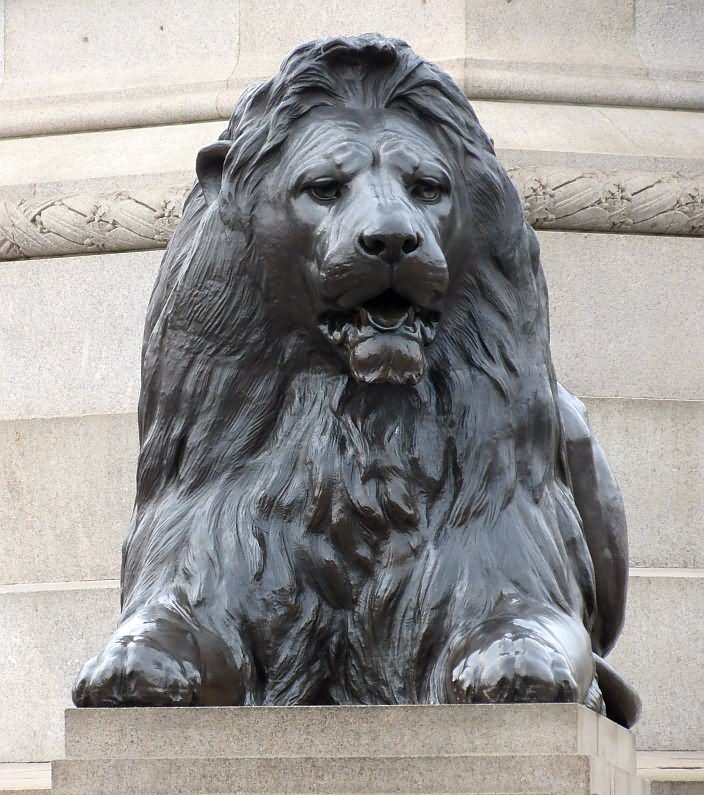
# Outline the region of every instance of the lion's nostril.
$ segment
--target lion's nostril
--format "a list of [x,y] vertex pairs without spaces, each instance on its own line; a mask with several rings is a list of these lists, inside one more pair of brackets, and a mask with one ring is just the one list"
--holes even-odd
[[422,242],[420,235],[409,233],[390,233],[378,232],[371,234],[362,233],[359,237],[360,248],[368,255],[383,258],[389,261],[394,261],[404,255],[409,255],[418,249]]
[[408,235],[404,241],[401,247],[402,252],[405,254],[410,254],[418,248],[420,244],[420,235]]
[[359,238],[359,242],[362,249],[368,254],[374,256],[379,256],[386,250],[386,245],[383,237],[378,235],[371,235],[361,234]]

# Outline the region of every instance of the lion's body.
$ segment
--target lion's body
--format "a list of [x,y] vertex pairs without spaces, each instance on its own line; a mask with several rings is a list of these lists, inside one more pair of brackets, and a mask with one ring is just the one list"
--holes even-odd
[[[412,391],[360,386],[345,376],[305,369],[281,370],[279,341],[258,348],[245,344],[220,367],[207,348],[184,359],[183,349],[163,339],[178,321],[173,308],[167,326],[157,323],[145,345],[148,379],[144,384],[142,415],[146,414],[152,383],[159,389],[167,372],[178,405],[165,407],[170,416],[153,416],[153,428],[145,428],[140,475],[157,459],[161,480],[138,513],[125,548],[123,591],[126,608],[143,602],[150,587],[160,594],[174,586],[184,591],[190,604],[223,602],[229,621],[234,617],[253,630],[246,640],[259,665],[271,672],[259,698],[268,703],[296,703],[324,698],[364,703],[388,703],[446,699],[432,671],[451,650],[452,636],[490,616],[503,599],[513,596],[540,604],[550,602],[589,622],[595,609],[591,565],[571,491],[560,475],[560,424],[545,327],[529,338],[532,350],[505,351],[515,359],[515,373],[505,369],[499,382],[487,361],[484,373],[450,347],[426,380]],[[487,346],[520,336],[509,326],[545,325],[542,286],[537,280],[532,300],[522,302],[527,316],[506,312],[501,339],[483,341]],[[287,361],[307,362],[309,351],[288,344]],[[300,660],[320,659],[320,670],[315,677]],[[227,640],[228,630],[216,622],[212,628]],[[163,316],[163,306],[151,307],[150,316]],[[248,298],[235,296],[232,306],[242,306]],[[190,284],[182,286],[186,296],[197,294]],[[171,272],[167,254],[163,273]]]
[[[291,323],[286,312],[273,312],[296,287],[276,236],[292,211],[253,174],[284,145],[286,127],[277,121],[259,128],[262,107],[295,107],[295,119],[307,113],[286,99],[299,80],[331,81],[302,48],[277,82],[255,88],[240,104],[224,137],[242,142],[223,170],[219,200],[207,202],[207,188],[195,187],[165,256],[149,309],[144,339],[137,499],[123,558],[123,627],[153,622],[172,657],[201,668],[203,682],[196,703],[300,704],[305,703],[415,703],[522,698],[587,700],[594,690],[591,638],[597,653],[613,644],[621,621],[600,622],[599,611],[622,610],[623,593],[610,606],[598,597],[605,572],[594,571],[591,549],[608,539],[608,527],[585,532],[574,497],[558,391],[550,356],[546,292],[535,235],[524,223],[518,198],[460,92],[437,77],[438,105],[430,114],[463,139],[470,155],[461,154],[445,133],[434,133],[449,162],[466,157],[475,173],[456,209],[474,223],[446,238],[443,251],[450,266],[447,306],[426,360],[410,342],[402,358],[391,359],[392,332],[377,334],[388,373],[408,361],[419,368],[408,383],[364,383],[375,376],[364,358],[354,380],[312,322]],[[78,687],[76,701],[165,702],[153,677],[126,696],[104,696],[85,676]],[[485,684],[480,673],[505,662],[507,641],[522,683],[506,686],[504,674]],[[383,133],[391,141],[408,127],[405,117]],[[280,214],[268,237],[259,232],[260,220]],[[342,49],[368,46],[363,39],[343,40]]]

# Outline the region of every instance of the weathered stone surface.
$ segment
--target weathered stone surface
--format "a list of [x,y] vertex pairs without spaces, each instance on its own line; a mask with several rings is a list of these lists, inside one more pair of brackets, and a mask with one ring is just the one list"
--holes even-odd
[[51,768],[50,763],[0,763],[0,792],[4,795],[19,795],[37,795],[37,793],[48,795],[51,787]]
[[171,84],[192,84],[209,80],[226,80],[237,58],[239,3],[231,0],[166,0],[145,0],[137,6],[129,2],[114,2],[108,14],[101,5],[87,4],[78,6],[70,0],[54,0],[49,11],[42,0],[23,0],[8,3],[5,9],[5,83],[2,93],[7,96],[21,96],[40,86],[44,93],[79,93],[88,91],[99,81],[103,92],[142,85],[158,86],[159,82]]
[[551,324],[551,346],[558,377],[575,394],[602,397],[642,397],[695,400],[704,396],[704,347],[697,342],[704,338],[704,272],[701,267],[701,244],[697,239],[685,238],[543,232],[540,236],[543,262],[550,292]]
[[205,747],[212,757],[303,758],[453,756],[481,753],[528,754],[566,753],[598,756],[626,770],[635,770],[635,754],[632,734],[581,706],[569,704],[533,705],[456,705],[344,707],[219,707],[204,709],[71,709],[66,712],[66,757],[79,759],[168,757],[177,746],[181,757],[199,757]]
[[704,748],[704,723],[701,718],[701,706],[697,695],[700,691],[704,653],[704,633],[700,619],[701,607],[704,603],[704,570],[633,569],[629,587],[629,599],[624,632],[609,660],[635,687],[643,701],[643,714],[635,729],[637,746],[644,749],[675,750],[695,750]]
[[0,317],[0,348],[3,352],[2,393],[0,400],[0,419],[130,411],[136,406],[139,387],[139,356],[146,303],[152,287],[160,253],[134,253],[127,255],[42,260],[7,264],[0,267],[0,293],[3,297],[3,311]]
[[[3,187],[16,185],[39,186],[45,183],[71,182],[108,176],[117,187],[121,177],[133,175],[145,176],[176,171],[189,171],[193,180],[196,154],[201,147],[215,141],[225,125],[222,121],[188,125],[172,125],[124,130],[110,130],[53,136],[5,139],[0,140],[0,183]],[[37,187],[37,191],[46,195],[47,191]]]
[[637,760],[639,776],[650,782],[651,795],[704,795],[704,753],[680,751],[670,752],[653,751],[655,752],[639,752]]
[[[566,16],[558,0],[498,5],[491,0],[436,3],[365,0],[327,7],[311,2],[295,3],[290,0],[270,7],[244,0],[238,3],[173,0],[141,3],[138,12],[126,1],[114,3],[109,16],[89,7],[77,8],[66,0],[52,6],[52,13],[38,13],[40,0],[8,3],[4,13],[6,78],[0,89],[0,134],[13,135],[198,121],[228,115],[233,96],[247,81],[268,75],[293,45],[319,35],[378,30],[410,40],[420,52],[453,70],[472,96],[502,98],[699,108],[704,105],[701,77],[702,11],[698,0],[683,0],[665,7],[657,0],[601,0],[596,14],[592,0],[575,0]],[[38,60],[36,52],[48,53]]]
[[542,756],[482,755],[446,757],[371,758],[223,759],[205,758],[90,760],[86,761],[70,760],[56,762],[53,769],[53,791],[59,795],[93,795],[97,791],[107,795],[135,793],[184,793],[200,792],[219,793],[466,793],[534,793],[549,790],[554,795],[630,795],[626,774],[619,776],[621,786],[614,791],[616,772],[585,756],[563,754]]
[[700,488],[704,480],[704,401],[594,399],[586,400],[592,426],[603,444],[623,492],[629,526],[630,561],[632,566],[704,568],[704,545],[701,540],[704,527],[704,507]]
[[133,413],[0,422],[0,524],[2,528],[4,552],[0,584],[119,578],[120,550],[132,510],[137,451],[137,423]]
[[118,590],[116,582],[63,584],[57,588],[40,590],[0,588],[0,637],[2,641],[2,663],[0,667],[0,691],[3,695],[0,713],[0,762],[26,762],[51,760],[63,755],[63,709],[70,704],[70,687],[83,661],[97,651],[114,627],[118,613]]

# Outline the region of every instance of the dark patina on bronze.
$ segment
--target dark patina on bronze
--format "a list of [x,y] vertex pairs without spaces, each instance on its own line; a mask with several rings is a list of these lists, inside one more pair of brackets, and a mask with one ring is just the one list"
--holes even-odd
[[581,404],[556,382],[549,347],[547,295],[535,232],[525,223],[521,202],[468,102],[450,78],[399,41],[368,35],[313,42],[294,50],[275,77],[246,91],[221,139],[198,154],[196,183],[164,257],[146,320],[139,411],[140,449],[135,510],[123,554],[121,623],[102,653],[85,665],[72,694],[78,706],[475,703],[573,701],[587,704],[627,726],[638,718],[638,698],[604,660],[623,626],[627,574],[626,524],[620,493]]

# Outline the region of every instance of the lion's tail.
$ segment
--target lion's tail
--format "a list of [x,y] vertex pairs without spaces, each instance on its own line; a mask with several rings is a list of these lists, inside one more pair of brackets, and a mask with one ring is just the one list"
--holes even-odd
[[596,668],[599,684],[605,703],[607,717],[617,723],[627,728],[632,727],[638,721],[641,711],[641,700],[636,692],[611,666],[608,662],[594,653]]

